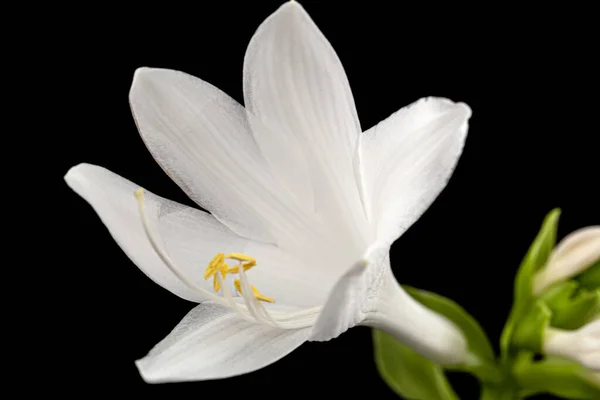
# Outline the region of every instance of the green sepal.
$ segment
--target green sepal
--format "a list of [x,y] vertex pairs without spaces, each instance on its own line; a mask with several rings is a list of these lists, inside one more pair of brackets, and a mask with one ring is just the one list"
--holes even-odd
[[476,320],[463,308],[455,302],[443,296],[427,291],[414,288],[403,284],[403,288],[418,301],[425,306],[449,319],[452,322],[462,331],[467,341],[469,351],[474,358],[465,364],[457,366],[446,366],[447,369],[453,369],[468,372],[474,375],[484,382],[498,382],[502,379],[502,375],[498,369],[495,359],[495,354],[488,338],[484,331]]
[[546,304],[541,301],[536,301],[529,311],[519,322],[515,327],[511,344],[517,349],[526,349],[535,352],[540,352],[542,348],[543,344],[544,333],[550,322],[552,313]]
[[592,290],[600,288],[600,260],[597,260],[592,266],[588,268],[575,279],[580,283],[581,287]]
[[529,249],[520,266],[515,281],[513,307],[510,315],[502,333],[500,341],[500,346],[502,354],[502,358],[505,359],[509,356],[513,332],[520,319],[528,312],[534,299],[533,292],[533,284],[534,274],[545,265],[556,243],[557,227],[561,211],[557,207],[547,214],[542,224],[541,228]]
[[514,371],[514,376],[518,385],[521,389],[520,396],[527,397],[537,394],[546,393],[565,398],[572,399],[589,400],[600,399],[600,375],[589,370],[573,362],[558,358],[548,357],[542,361],[519,365]]
[[568,281],[549,289],[541,298],[548,306],[552,313],[551,325],[558,328],[570,330],[579,328],[592,320],[600,311],[600,288],[594,290],[590,290],[580,287],[580,283],[576,281]]
[[436,364],[397,341],[389,335],[373,328],[373,336],[375,360],[380,376],[393,391],[404,398],[412,400],[459,400],[447,379],[441,366]]

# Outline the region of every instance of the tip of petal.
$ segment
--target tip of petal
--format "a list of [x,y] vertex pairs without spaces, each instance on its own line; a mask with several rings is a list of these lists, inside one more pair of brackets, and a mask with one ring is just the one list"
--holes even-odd
[[140,92],[145,86],[147,90],[148,85],[154,82],[159,82],[162,80],[159,78],[167,78],[171,76],[170,73],[177,73],[177,71],[162,68],[140,67],[135,70],[129,94],[130,100],[131,100],[135,92]]
[[90,190],[93,185],[93,177],[104,168],[91,164],[85,163],[81,163],[70,168],[64,176],[64,179],[68,187],[80,196],[87,200],[86,193]]
[[134,72],[133,82],[135,82],[141,78],[148,76],[154,71],[156,70],[156,68],[146,67],[138,67]]
[[143,358],[135,361],[135,365],[140,375],[144,382],[152,384],[153,383],[158,383],[167,382],[170,380],[162,378],[159,374],[153,373],[153,370],[146,365],[145,358]]
[[71,167],[63,177],[69,187],[73,189],[76,184],[81,180],[82,175],[82,171],[92,166],[86,163],[81,163],[77,165],[72,167]]
[[463,102],[458,102],[460,103],[456,103],[456,105],[461,111],[465,113],[465,119],[470,119],[472,115],[472,110],[467,104]]
[[151,362],[150,357],[145,357],[135,361],[135,365],[143,381],[149,384],[175,383],[196,380],[188,378],[184,375],[170,372]]
[[436,107],[440,111],[459,113],[464,114],[464,118],[468,120],[472,116],[472,111],[470,107],[466,103],[462,102],[455,102],[447,98],[437,97],[428,97],[423,99],[424,101],[434,103],[434,107]]
[[289,1],[288,1],[279,7],[279,9],[275,11],[272,15],[274,16],[281,13],[298,13],[298,12],[302,14],[306,13],[306,12],[304,8],[299,2],[293,0]]
[[[136,87],[140,85],[142,83],[148,80],[157,70],[156,68],[144,67],[138,67],[134,72],[131,88],[133,91],[134,87]],[[131,96],[131,91],[130,94]]]
[[281,6],[281,8],[286,7],[292,7],[303,8],[299,2],[294,0],[289,0],[291,1],[288,1]]

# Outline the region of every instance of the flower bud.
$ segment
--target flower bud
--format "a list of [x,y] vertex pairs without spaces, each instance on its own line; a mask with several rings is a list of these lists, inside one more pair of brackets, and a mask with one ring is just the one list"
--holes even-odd
[[533,285],[533,291],[535,295],[539,295],[556,283],[562,282],[581,273],[593,264],[600,259],[600,226],[592,226],[580,229],[570,234],[561,241],[553,250],[545,266],[535,275]]
[[544,331],[543,352],[547,355],[555,356],[570,359],[593,371],[600,372],[600,319],[597,319],[576,330],[563,330],[549,327]]

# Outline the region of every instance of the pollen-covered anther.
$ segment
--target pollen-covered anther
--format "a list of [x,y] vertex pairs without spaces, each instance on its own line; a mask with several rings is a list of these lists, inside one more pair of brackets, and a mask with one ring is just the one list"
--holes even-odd
[[[275,301],[274,299],[263,295],[252,285],[249,286],[251,287],[254,297],[258,300],[271,303],[274,303]],[[234,281],[234,285],[236,289],[239,293],[242,293],[241,283],[240,279],[235,279]]]
[[[214,274],[213,285],[214,291],[217,292],[221,289],[221,280],[226,278],[227,274],[230,272],[228,264],[224,262],[222,262],[219,267],[217,272]],[[218,274],[220,273],[221,274],[221,278],[220,280]]]
[[224,258],[229,259],[231,259],[242,262],[256,262],[256,260],[252,257],[244,254],[238,253],[230,253]]
[[[246,271],[255,266],[256,266],[256,261],[252,260],[254,261],[244,262],[241,263],[244,271]],[[237,266],[232,267],[227,270],[228,273],[236,274],[239,273],[239,265],[235,265]]]
[[[219,292],[222,288],[222,284],[228,274],[240,274],[240,266],[244,272],[257,265],[255,258],[241,253],[230,253],[226,255],[223,253],[218,253],[210,262],[204,274],[204,279],[208,279],[213,276],[213,288],[215,292]],[[250,285],[254,296],[257,300],[273,303],[275,300],[269,297],[262,295],[254,286]],[[234,285],[238,292],[242,295],[241,281],[239,279],[234,280]],[[239,263],[231,268],[224,260],[233,260]]]
[[218,253],[209,263],[207,268],[205,271],[204,275],[204,279],[208,279],[214,275],[218,271],[222,268],[222,265],[224,262],[225,257],[223,253]]

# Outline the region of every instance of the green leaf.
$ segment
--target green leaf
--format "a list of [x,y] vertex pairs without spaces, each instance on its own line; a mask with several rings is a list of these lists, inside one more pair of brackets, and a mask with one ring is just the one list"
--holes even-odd
[[375,360],[378,370],[382,378],[393,391],[404,398],[412,400],[459,400],[448,381],[441,367],[402,344],[389,335],[381,331],[373,329]]
[[576,278],[579,282],[583,288],[592,290],[600,288],[600,260],[598,260],[592,266],[588,268],[581,274]]
[[561,211],[557,208],[546,215],[539,232],[529,249],[519,268],[515,281],[514,290],[514,298],[512,311],[502,333],[500,345],[503,359],[507,358],[509,354],[512,337],[515,326],[518,322],[529,310],[534,297],[532,292],[534,273],[544,266],[550,254],[556,243],[556,236],[558,221]]
[[580,287],[580,283],[576,281],[568,281],[551,288],[542,296],[542,300],[547,304],[552,313],[551,325],[558,328],[571,330],[579,328],[592,320],[600,311],[600,288],[594,290],[590,290]]
[[493,382],[501,380],[501,374],[497,369],[494,351],[484,331],[479,324],[470,314],[454,301],[440,295],[427,291],[414,288],[409,286],[403,285],[403,287],[408,293],[425,306],[444,316],[454,323],[463,333],[467,340],[469,350],[473,355],[477,357],[477,361],[466,365],[460,366],[456,368],[473,374],[483,381],[491,381]]
[[522,389],[522,394],[529,396],[542,393],[547,393],[570,399],[576,399],[587,400],[600,399],[600,375],[594,373],[578,364],[558,358],[549,357],[542,361],[523,365],[515,368],[514,375],[518,384]]

